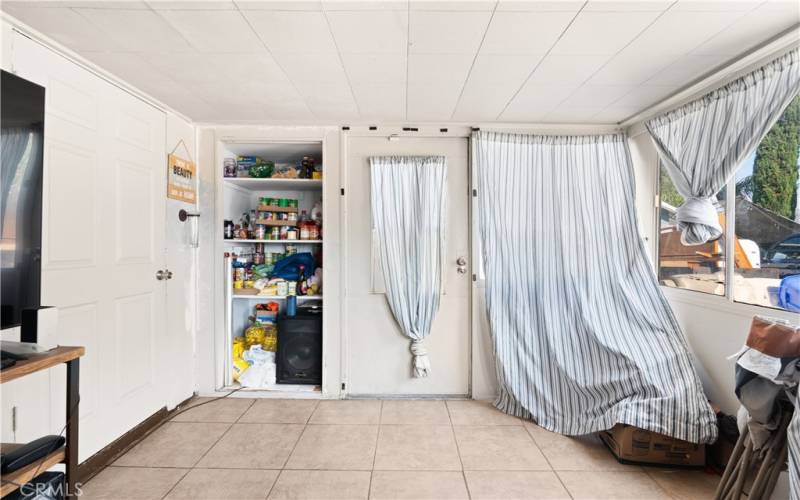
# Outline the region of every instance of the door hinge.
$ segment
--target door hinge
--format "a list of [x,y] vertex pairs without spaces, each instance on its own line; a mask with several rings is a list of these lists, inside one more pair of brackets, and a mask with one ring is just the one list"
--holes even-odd
[[346,387],[346,385],[343,381],[341,384],[341,390],[344,391]]
[[473,189],[472,191],[472,195],[473,197],[477,197],[477,189]]
[[472,274],[472,281],[475,282],[477,281],[477,276],[476,274]]
[[14,406],[11,409],[11,420],[12,432],[16,432],[17,430],[17,408],[18,407]]
[[345,194],[345,190],[344,188],[340,188],[341,197],[342,196],[346,195]]

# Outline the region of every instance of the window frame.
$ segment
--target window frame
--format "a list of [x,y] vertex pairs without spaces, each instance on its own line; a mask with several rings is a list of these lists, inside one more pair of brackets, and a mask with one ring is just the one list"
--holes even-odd
[[[795,322],[800,314],[782,309],[736,301],[734,295],[735,262],[729,260],[729,255],[734,255],[735,235],[735,210],[736,186],[735,174],[725,183],[726,194],[725,211],[725,224],[723,229],[725,266],[725,279],[724,294],[718,295],[701,291],[667,286],[659,284],[662,291],[669,299],[689,304],[700,305],[726,313],[742,316],[751,317],[756,315],[767,316]],[[657,172],[655,176],[656,193],[655,200],[655,265],[656,278],[660,273],[661,252],[660,235],[661,183],[660,179],[661,159],[657,158],[656,165]]]

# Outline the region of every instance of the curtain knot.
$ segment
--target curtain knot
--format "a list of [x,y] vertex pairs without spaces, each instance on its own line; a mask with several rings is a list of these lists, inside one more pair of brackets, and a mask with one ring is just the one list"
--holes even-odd
[[717,239],[722,236],[722,230],[713,197],[690,197],[677,209],[676,218],[678,222],[677,228],[681,231],[681,242],[687,246],[699,245]]
[[417,378],[423,378],[428,376],[431,370],[430,360],[429,360],[427,348],[425,347],[423,339],[416,339],[411,341],[410,348],[411,352],[413,355],[413,362],[414,376]]

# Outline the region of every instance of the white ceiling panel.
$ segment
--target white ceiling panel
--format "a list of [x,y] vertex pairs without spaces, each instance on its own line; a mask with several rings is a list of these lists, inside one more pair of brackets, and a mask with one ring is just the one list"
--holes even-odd
[[753,9],[763,2],[763,0],[730,0],[726,1],[716,0],[679,0],[670,10],[697,12],[697,11],[716,12],[746,12]]
[[654,57],[647,54],[626,49],[612,59],[598,71],[587,83],[595,85],[635,85],[645,82],[677,60],[681,56],[669,54],[663,54],[659,57]]
[[494,121],[503,110],[520,86],[512,83],[497,83],[490,85],[478,85],[467,82],[452,118],[461,121]]
[[150,63],[149,59],[138,54],[132,53],[84,52],[80,54],[100,67],[142,90],[149,93],[164,88],[174,88],[177,84],[168,72],[163,72]]
[[406,77],[407,70],[406,65],[406,55],[378,54],[342,54],[343,63],[348,77],[351,81],[366,85],[379,84],[389,84],[401,82],[404,84]]
[[327,12],[326,15],[339,51],[343,53],[373,53],[406,54],[407,50],[408,26],[408,13],[404,11],[376,11],[372,10],[359,12],[347,11],[341,11]]
[[361,118],[365,119],[388,120],[401,121],[405,119],[405,109],[406,105],[405,96],[406,89],[404,84],[389,84],[367,85],[354,88],[354,91]]
[[432,84],[460,89],[466,79],[473,61],[474,57],[468,54],[410,54],[408,62],[408,80],[410,84],[421,85]]
[[597,55],[547,55],[535,70],[530,80],[531,84],[543,85],[552,84],[577,85],[583,82],[599,69],[609,58],[609,56]]
[[499,0],[496,10],[498,12],[512,11],[517,12],[551,12],[555,11],[576,13],[583,7],[586,2],[581,0],[556,0],[548,1],[526,0]]
[[481,53],[514,54],[543,53],[548,51],[574,17],[574,13],[568,12],[496,12],[493,16],[481,48]]
[[643,109],[636,107],[632,107],[610,106],[594,115],[592,121],[595,123],[619,123],[635,115]]
[[673,86],[642,85],[635,87],[628,93],[619,99],[610,104],[611,106],[630,107],[638,107],[642,109],[659,101],[674,93],[677,88]]
[[494,10],[497,0],[410,0],[409,4],[410,10],[425,11],[479,11],[490,12]]
[[582,11],[553,48],[552,53],[562,55],[615,54],[638,35],[651,23],[657,18],[660,12],[588,12]]
[[485,32],[492,12],[451,12],[429,11],[412,11],[410,18],[410,45],[409,49],[411,53],[466,54],[473,54],[477,51]]
[[36,6],[32,7],[30,2],[0,2],[0,7],[4,11],[32,27],[46,34],[56,41],[76,51],[95,51],[118,50],[122,48],[98,29],[88,20],[71,9],[65,8],[40,8]]
[[287,11],[251,10],[242,12],[258,35],[272,51],[290,53],[336,53],[337,50],[324,13],[313,11]]
[[467,82],[474,86],[485,87],[509,84],[517,89],[519,89],[545,54],[512,55],[480,54],[475,60]]
[[347,11],[394,10],[407,11],[409,7],[408,0],[323,0],[323,9],[327,11],[333,11],[342,10]]
[[644,33],[635,40],[624,50],[645,54],[652,58],[655,54],[685,54],[694,49],[746,14],[742,12],[685,12],[676,11],[665,13]]
[[5,1],[1,3],[43,7],[69,8],[118,9],[130,9],[149,10],[150,8],[144,0],[104,0],[86,1],[64,0],[56,0],[52,1],[46,0]]
[[674,2],[674,0],[663,1],[659,0],[642,0],[644,1],[632,0],[615,1],[605,0],[589,0],[583,8],[584,11],[614,12],[651,11],[663,11],[670,7]]
[[292,11],[322,11],[322,2],[319,0],[233,0],[240,10],[269,10]]
[[409,84],[407,91],[407,114],[406,119],[410,121],[445,121],[449,120],[454,110],[460,89],[451,85],[438,85],[434,84],[426,85]]
[[619,99],[633,90],[636,86],[614,85],[583,85],[559,105],[572,108],[603,108]]
[[345,85],[334,85],[312,84],[308,85],[298,86],[298,90],[303,97],[306,103],[315,117],[326,120],[337,119],[354,119],[359,116],[358,108],[351,91],[349,87]]
[[147,0],[147,4],[154,10],[229,10],[234,10],[236,7],[232,0]]
[[568,107],[560,106],[547,114],[544,119],[545,122],[554,123],[589,123],[596,114],[603,110],[603,107]]
[[93,9],[76,9],[77,12],[95,25],[95,29],[101,30],[112,41],[123,47],[124,50],[135,52],[152,52],[156,53],[171,52],[185,52],[193,50],[187,42],[166,20],[153,11],[149,10]]
[[682,57],[659,73],[647,80],[646,84],[661,85],[685,85],[703,76],[722,64],[727,60],[727,56],[717,56],[687,55]]
[[263,51],[255,53],[219,54],[203,54],[204,59],[207,65],[206,71],[213,72],[226,79],[239,78],[258,81],[269,84],[288,84],[289,80],[272,56]]
[[564,85],[537,85],[528,83],[513,99],[500,117],[500,121],[519,122],[533,122],[540,121],[562,101],[572,93],[577,87]]
[[750,12],[692,52],[697,55],[721,55],[734,56],[743,52],[743,48],[754,46],[788,29],[800,21],[800,16],[797,12],[797,3],[776,2],[765,4]]
[[330,85],[345,85],[347,81],[347,76],[337,54],[306,54],[274,53],[273,55],[276,61],[292,82],[299,85],[318,83]]
[[239,11],[175,10],[160,11],[160,13],[193,47],[202,52],[254,52],[263,49],[263,45],[242,16]]

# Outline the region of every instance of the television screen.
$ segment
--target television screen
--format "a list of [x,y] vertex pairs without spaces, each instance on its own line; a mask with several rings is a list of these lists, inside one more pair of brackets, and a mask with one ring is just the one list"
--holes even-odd
[[0,162],[0,293],[2,330],[20,325],[22,309],[40,306],[41,272],[42,194],[45,91],[46,89],[2,70],[0,86],[0,125],[1,131]]

